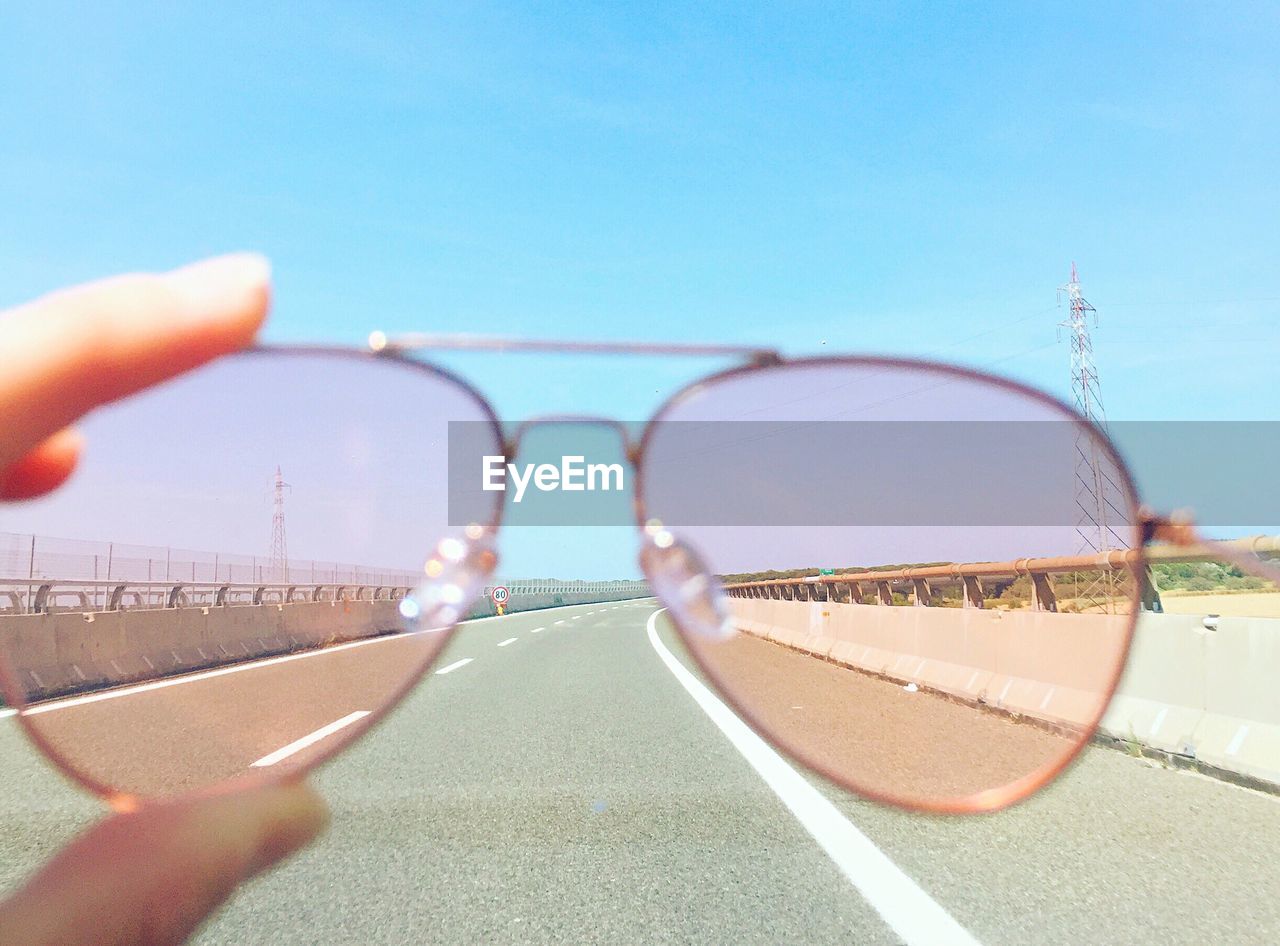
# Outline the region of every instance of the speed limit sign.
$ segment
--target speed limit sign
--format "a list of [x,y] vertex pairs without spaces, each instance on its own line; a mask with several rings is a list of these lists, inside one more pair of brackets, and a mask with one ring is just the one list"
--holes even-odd
[[494,587],[491,591],[490,595],[494,604],[498,606],[502,606],[506,604],[509,598],[510,593],[508,587],[499,585]]

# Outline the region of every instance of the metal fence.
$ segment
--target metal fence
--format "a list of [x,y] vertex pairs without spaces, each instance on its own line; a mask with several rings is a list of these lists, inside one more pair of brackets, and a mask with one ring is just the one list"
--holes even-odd
[[1056,612],[1060,609],[1051,576],[1091,571],[1133,574],[1140,581],[1139,604],[1143,610],[1162,611],[1158,587],[1151,574],[1151,565],[1212,561],[1245,557],[1268,562],[1280,559],[1280,536],[1257,536],[1221,542],[1216,547],[1155,545],[1139,550],[1114,550],[1087,555],[1020,559],[1008,561],[905,567],[729,582],[724,586],[729,597],[786,600],[895,604],[894,594],[916,606],[930,606],[941,602],[935,591],[940,586],[959,586],[961,607],[985,608],[989,589],[984,583],[1009,582],[1025,576],[1031,582],[1029,606],[1035,610]]
[[405,597],[411,590],[410,586],[343,584],[319,585],[256,583],[161,581],[150,582],[115,579],[109,581],[0,578],[0,615],[48,614],[69,611],[83,612],[165,608],[202,607],[356,601],[394,601]]
[[0,532],[0,578],[100,581],[221,583],[340,584],[371,586],[414,586],[419,578],[415,572],[342,563],[291,559],[286,570],[274,565],[265,557],[109,542],[99,542]]
[[628,596],[640,596],[648,594],[649,590],[647,580],[596,580],[522,579],[505,579],[485,586],[483,596],[489,596],[496,585],[506,586],[512,596],[539,594],[594,594]]

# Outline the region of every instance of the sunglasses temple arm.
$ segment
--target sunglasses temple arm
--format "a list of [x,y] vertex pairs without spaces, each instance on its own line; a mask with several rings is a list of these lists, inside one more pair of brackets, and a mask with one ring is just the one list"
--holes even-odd
[[[1248,574],[1264,578],[1280,585],[1280,536],[1257,536],[1245,539],[1218,541],[1207,538],[1189,521],[1151,518],[1144,529],[1144,558],[1147,567],[1160,562],[1161,556],[1152,554],[1151,541],[1165,541],[1178,548],[1195,547],[1196,559],[1229,562]],[[1263,557],[1264,553],[1278,557],[1274,559]]]

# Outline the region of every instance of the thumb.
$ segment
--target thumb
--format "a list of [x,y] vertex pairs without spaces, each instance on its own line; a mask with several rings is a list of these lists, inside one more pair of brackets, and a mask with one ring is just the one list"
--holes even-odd
[[233,794],[150,804],[136,811],[107,818],[73,841],[0,908],[0,943],[55,944],[145,944],[155,946],[181,943],[238,885],[314,839],[327,824],[328,814],[323,802],[306,786],[296,784],[261,788]]

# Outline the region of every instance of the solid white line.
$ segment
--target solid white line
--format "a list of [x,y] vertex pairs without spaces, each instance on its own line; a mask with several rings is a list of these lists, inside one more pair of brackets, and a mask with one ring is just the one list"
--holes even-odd
[[[407,637],[443,631],[445,627],[426,627],[419,631],[407,631],[402,634],[388,634],[356,640],[294,654],[283,654],[278,657],[267,657],[193,673],[187,673],[142,684],[116,687],[110,690],[41,703],[21,709],[0,709],[0,719],[16,715],[20,712],[30,717],[40,713],[52,713],[56,709],[68,709],[103,700],[112,700],[152,690],[162,690],[170,686],[181,686],[232,674],[291,661],[300,661],[370,644],[377,644],[390,640],[402,640]],[[486,621],[498,621],[524,612],[471,618],[458,622],[458,627]],[[554,608],[544,608],[545,612],[574,606],[570,604],[561,604]],[[557,621],[558,625],[562,625],[563,621]]]
[[862,833],[826,798],[701,683],[663,644],[656,631],[656,618],[666,609],[660,609],[650,614],[647,623],[648,639],[655,652],[679,682],[875,910],[908,946],[978,946],[978,941]]
[[504,647],[512,643],[516,642],[518,638],[512,637],[498,643],[497,647]]
[[230,674],[346,650],[390,640],[400,640],[431,631],[416,631],[402,634],[385,635],[353,641],[329,647],[236,664],[212,670],[199,672],[62,700],[50,703],[43,703],[28,707],[23,710],[24,715],[34,715],[96,702],[218,677]]
[[435,675],[444,675],[462,667],[471,662],[474,658],[463,658],[435,671]]
[[252,767],[264,767],[273,765],[368,715],[369,711],[362,710],[353,712],[267,755],[252,763]]
[[[219,668],[171,677],[151,682],[110,689],[105,691],[36,704],[21,710],[26,715],[35,715],[164,688],[202,681],[230,674],[248,671],[290,661],[322,656],[361,646],[411,637],[424,633],[441,632],[445,628],[430,628],[416,631],[372,637],[297,653],[242,662]],[[509,618],[526,612],[516,612],[508,615],[482,617],[459,622],[459,626]],[[18,714],[16,709],[0,710],[0,719]],[[563,605],[543,610],[557,610],[573,606]]]

